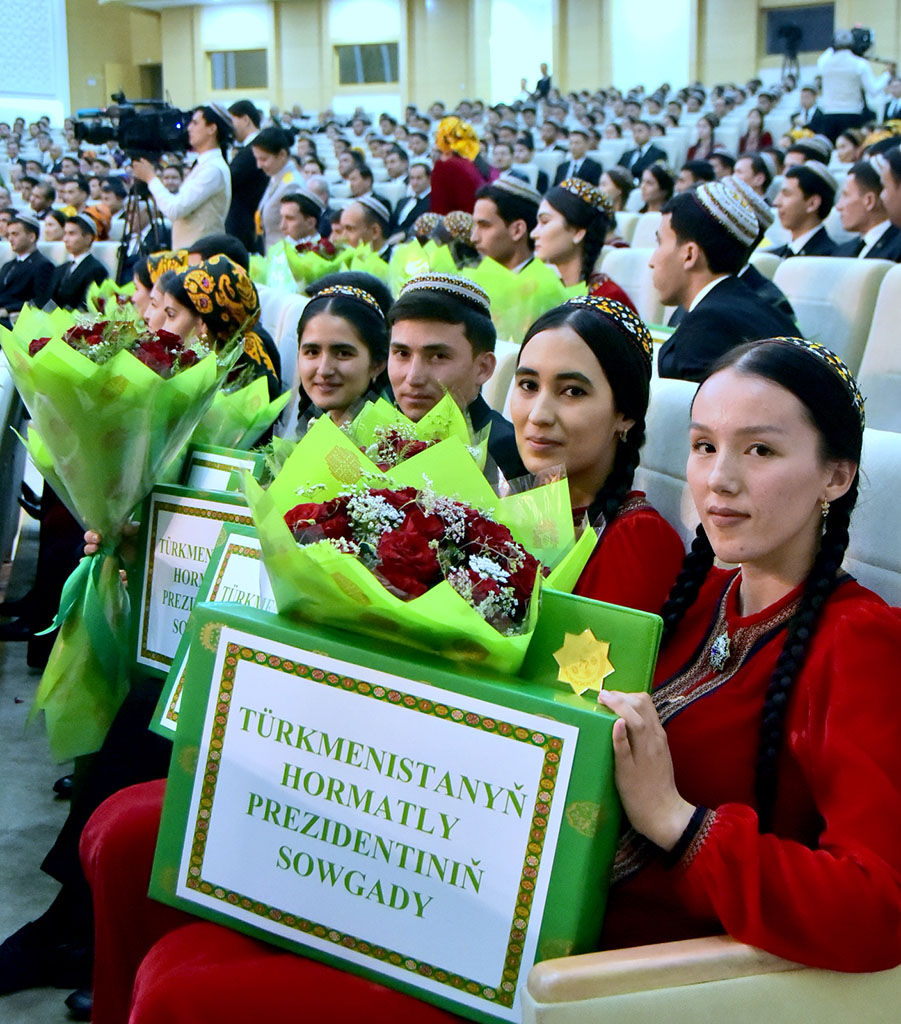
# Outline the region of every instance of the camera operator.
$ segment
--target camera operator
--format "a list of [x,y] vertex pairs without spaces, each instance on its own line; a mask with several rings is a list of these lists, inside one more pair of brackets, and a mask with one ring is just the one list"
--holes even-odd
[[153,165],[144,158],[133,160],[132,169],[135,178],[147,183],[158,208],[172,223],[172,244],[174,248],[186,248],[203,235],[223,232],[231,200],[231,181],[229,167],[223,155],[231,134],[231,118],[223,108],[213,104],[197,107],[187,127],[190,148],[197,154],[197,160],[176,194],[172,194],[159,178]]
[[868,61],[853,52],[854,33],[850,30],[835,33],[833,45],[820,56],[817,63],[822,80],[822,93],[820,105],[823,111],[823,132],[834,144],[839,134],[846,129],[861,127],[865,122],[866,96],[882,91],[895,70],[894,63],[881,76],[875,77]]

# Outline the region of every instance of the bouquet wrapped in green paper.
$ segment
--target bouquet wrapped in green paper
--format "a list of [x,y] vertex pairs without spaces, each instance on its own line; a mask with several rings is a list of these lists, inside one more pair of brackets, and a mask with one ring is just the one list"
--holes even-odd
[[197,444],[242,449],[250,448],[275,421],[291,398],[291,391],[286,391],[270,402],[267,377],[257,376],[248,383],[240,379],[232,385],[228,384],[216,392],[211,404],[191,436],[191,442]]
[[566,479],[499,500],[458,436],[446,438],[383,472],[327,417],[320,417],[300,441],[266,491],[247,475],[244,487],[262,546],[263,558],[280,613],[380,637],[388,636],[455,660],[476,662],[501,672],[514,674],[522,663],[537,618],[542,572],[529,571],[528,555],[549,571],[545,582],[556,589],[571,590],[594,547],[596,536],[589,529],[576,541]]
[[331,246],[300,252],[288,240],[281,240],[269,248],[265,257],[251,255],[250,266],[250,277],[254,282],[285,291],[302,291],[310,284],[330,274],[347,268],[351,261],[354,250],[342,249],[335,251]]
[[533,259],[520,271],[515,273],[489,257],[484,257],[478,266],[465,268],[458,273],[480,284],[490,298],[491,316],[500,339],[508,339],[520,345],[530,325],[547,311],[578,295],[587,293],[586,285],[582,283],[569,287],[564,285],[556,271],[538,259]]
[[430,272],[455,274],[459,272],[447,246],[441,245],[430,239],[424,245],[415,239],[397,245],[393,248],[388,266],[388,277],[387,282],[394,296],[398,295],[402,287],[411,279]]
[[131,303],[135,290],[134,282],[118,286],[112,278],[107,278],[99,284],[91,281],[86,296],[86,305],[89,313],[105,313],[110,303],[122,306]]
[[53,754],[60,760],[97,750],[127,689],[127,596],[119,580],[121,535],[131,513],[187,441],[241,349],[237,343],[227,344],[218,356],[197,341],[184,343],[175,334],[148,331],[131,306],[111,306],[105,318],[25,307],[12,331],[0,328],[0,341],[14,381],[32,418],[25,443],[38,470],[81,524],[101,532],[104,544],[95,556],[83,560],[65,585],[55,626],[62,626],[36,696],[35,710],[44,710]]

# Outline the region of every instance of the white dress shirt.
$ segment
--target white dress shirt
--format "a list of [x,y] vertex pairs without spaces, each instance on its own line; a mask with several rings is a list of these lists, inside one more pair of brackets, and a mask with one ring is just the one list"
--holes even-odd
[[823,82],[821,102],[821,108],[825,114],[861,114],[864,106],[862,92],[869,94],[882,90],[888,81],[889,75],[887,70],[877,78],[866,60],[857,56],[847,49],[835,50],[829,48],[819,58],[817,64]]
[[887,218],[886,220],[872,228],[862,236],[864,246],[858,254],[857,258],[865,258],[869,252],[890,227],[891,223]]
[[199,154],[194,165],[175,194],[169,192],[158,177],[152,178],[149,187],[158,208],[172,223],[172,245],[174,249],[186,248],[207,234],[224,232],[226,218],[231,200],[231,181],[229,168],[218,147]]

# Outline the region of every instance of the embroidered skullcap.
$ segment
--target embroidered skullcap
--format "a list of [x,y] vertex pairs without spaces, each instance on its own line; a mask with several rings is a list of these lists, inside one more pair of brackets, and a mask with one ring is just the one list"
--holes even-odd
[[430,211],[419,216],[413,225],[413,234],[420,239],[429,237],[436,227],[443,223],[443,217],[436,213]]
[[760,152],[757,154],[767,167],[771,178],[775,178],[778,174],[778,170],[775,159],[771,153],[767,152]]
[[745,246],[749,246],[756,239],[758,232],[758,221],[755,212],[748,202],[733,188],[729,187],[722,182],[717,181],[703,184],[690,193],[707,214],[731,236]]
[[490,316],[490,301],[486,292],[475,282],[458,275],[429,273],[411,279],[401,289],[398,299],[419,291],[438,292],[452,295],[466,302],[477,311],[486,316]]
[[261,311],[257,291],[245,270],[223,254],[218,254],[180,273],[179,280],[191,304],[206,326],[209,334],[215,341],[227,341],[243,327],[248,327],[256,322]]
[[41,222],[31,210],[27,209],[13,212],[12,222],[18,222],[28,227],[32,230],[39,233],[41,228]]
[[834,195],[837,192],[838,186],[836,181],[823,162],[812,160],[807,160],[801,167],[814,173],[827,185]]
[[631,309],[620,302],[603,296],[581,295],[568,299],[565,305],[585,308],[601,315],[619,331],[641,355],[643,365],[650,377],[652,371],[653,341],[648,329],[639,316]]
[[611,214],[613,213],[612,203],[608,196],[597,188],[581,178],[575,177],[564,179],[558,186],[554,186],[575,196],[591,206],[598,207]]
[[825,164],[831,158],[832,147],[831,142],[824,136],[818,135],[814,135],[810,137],[800,138],[795,142],[794,147],[800,150],[806,155]]
[[759,230],[764,233],[772,224],[775,218],[772,208],[768,205],[763,197],[757,194],[747,182],[737,176],[731,175],[723,178],[723,183],[732,188],[751,206],[757,218]]
[[473,219],[472,215],[466,212],[457,210],[458,211],[452,211],[444,216],[444,223],[451,237],[468,243],[471,238],[473,226]]
[[563,129],[563,125],[560,121],[555,118],[551,117],[547,117],[543,119],[543,124],[549,124],[559,131]]
[[85,211],[81,213],[76,213],[68,218],[68,222],[73,222],[77,223],[85,230],[89,232],[96,238],[99,234],[99,227],[97,221]]
[[233,130],[233,124],[230,115],[225,107],[217,101],[208,101],[202,105],[210,110],[214,113],[217,120],[222,122],[223,127],[227,129],[230,134]]
[[172,251],[166,250],[150,255],[147,259],[148,272],[152,283],[155,284],[163,274],[169,271],[180,273],[186,270],[188,266],[188,250],[183,249]]
[[354,201],[365,207],[370,211],[382,222],[384,226],[387,226],[390,220],[390,212],[383,202],[371,195],[357,197]]
[[384,319],[384,312],[375,297],[363,289],[346,285],[334,285],[325,288],[313,295],[311,301],[334,296],[343,296],[355,299],[362,302],[374,310]]
[[289,199],[293,196],[299,196],[311,203],[321,214],[325,211],[325,203],[318,195],[305,185],[301,185],[291,190],[282,200]]
[[570,136],[574,134],[579,134],[586,138],[586,139],[590,138],[590,134],[587,128],[579,124],[570,129],[569,132]]
[[770,339],[766,339],[766,343],[775,343],[792,346],[803,350],[819,360],[830,368],[841,381],[845,388],[859,415],[861,429],[865,428],[865,418],[864,399],[859,389],[856,379],[842,359],[828,348],[816,342],[793,337],[777,337]]
[[541,200],[541,194],[530,185],[528,181],[516,174],[504,173],[491,183],[491,187],[508,193],[516,198],[539,205]]
[[509,130],[515,133],[518,131],[517,125],[512,122],[508,121],[503,121],[498,126],[498,130],[503,129]]

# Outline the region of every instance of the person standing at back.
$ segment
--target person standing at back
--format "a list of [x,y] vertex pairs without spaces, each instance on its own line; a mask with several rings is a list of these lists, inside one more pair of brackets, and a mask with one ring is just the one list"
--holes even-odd
[[822,81],[821,107],[823,111],[822,132],[834,143],[843,129],[862,127],[865,121],[866,96],[882,92],[896,69],[894,63],[878,77],[874,76],[869,63],[853,52],[854,37],[850,30],[835,33],[833,44],[818,58],[817,65]]
[[239,100],[228,108],[236,142],[229,168],[231,181],[232,197],[225,224],[225,231],[239,238],[248,250],[253,250],[255,239],[255,212],[269,182],[268,175],[257,166],[251,147],[260,130],[261,113],[250,100]]

